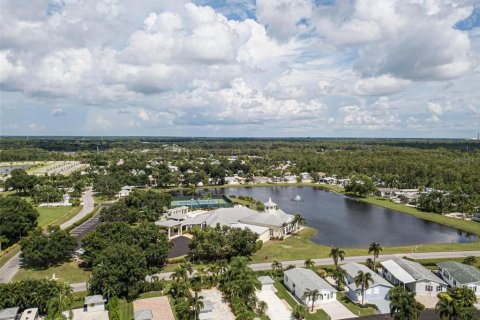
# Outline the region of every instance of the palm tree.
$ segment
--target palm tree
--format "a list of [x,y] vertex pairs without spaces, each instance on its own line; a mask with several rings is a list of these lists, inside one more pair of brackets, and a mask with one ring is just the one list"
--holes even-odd
[[257,304],[257,310],[258,314],[262,316],[265,315],[268,309],[268,304],[264,301],[259,301]]
[[302,299],[308,300],[309,298],[312,302],[312,304],[311,311],[313,312],[315,302],[321,294],[320,294],[319,290],[316,289],[312,290],[308,288],[307,288],[304,293],[302,297]]
[[371,258],[367,258],[365,264],[368,268],[374,271],[376,271],[375,264],[375,263]]
[[54,297],[49,300],[47,304],[47,315],[46,319],[50,320],[65,319],[63,312],[69,309],[68,319],[73,319],[73,313],[71,309],[72,301],[72,290],[69,285],[65,284],[60,285],[58,294]]
[[369,249],[368,254],[373,253],[373,261],[374,269],[371,270],[377,271],[376,270],[376,260],[379,256],[380,252],[384,250],[383,249],[379,243],[372,242],[369,247]]
[[332,277],[335,281],[337,286],[337,288],[339,291],[343,291],[344,287],[346,284],[346,279],[347,273],[344,269],[340,268],[338,268],[332,272]]
[[188,299],[188,303],[191,309],[193,309],[194,313],[194,319],[197,320],[197,316],[200,312],[203,307],[204,307],[203,300],[203,296],[197,294],[199,293],[195,292],[195,294],[191,297]]
[[362,301],[362,306],[364,303],[365,292],[369,287],[370,283],[373,283],[374,281],[370,272],[365,273],[362,271],[358,271],[358,275],[354,278],[355,284],[357,287],[361,287]]
[[283,266],[282,267],[282,263],[276,260],[274,260],[271,265],[272,269],[272,273],[275,275],[278,271],[281,271]]
[[302,214],[300,213],[296,213],[292,222],[295,224],[297,230],[299,229],[299,225],[303,225],[306,224],[306,220]]
[[333,247],[330,252],[329,256],[333,259],[335,267],[338,268],[338,262],[339,258],[342,262],[343,261],[345,256],[345,252],[342,250],[336,247]]
[[315,266],[315,262],[310,258],[309,258],[304,261],[304,265],[306,268],[313,269]]
[[406,291],[402,286],[398,286],[391,289],[388,294],[388,298],[390,301],[390,315],[396,320],[416,320],[424,307],[419,303],[415,299],[415,293]]
[[177,281],[181,280],[185,280],[188,279],[188,273],[187,269],[181,266],[178,266],[171,275],[170,278]]
[[306,306],[299,304],[297,304],[293,309],[292,314],[294,317],[300,320],[305,319],[308,313],[308,310]]

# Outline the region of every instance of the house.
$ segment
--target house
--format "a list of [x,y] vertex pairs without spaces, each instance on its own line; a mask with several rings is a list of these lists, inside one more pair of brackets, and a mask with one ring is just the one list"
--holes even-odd
[[326,281],[319,276],[312,270],[304,268],[293,268],[284,272],[284,282],[286,286],[297,298],[301,300],[307,305],[313,304],[310,298],[304,298],[304,295],[307,289],[314,290],[318,290],[320,294],[317,299],[313,302],[315,305],[336,301],[336,296],[337,290],[334,288]]
[[15,320],[18,314],[19,308],[20,307],[11,307],[13,308],[8,308],[0,310],[0,320]]
[[480,270],[472,266],[466,265],[458,262],[452,261],[447,261],[436,264],[439,268],[439,273],[442,278],[453,288],[462,287],[466,287],[470,289],[475,293],[477,297],[480,297]]
[[300,175],[302,182],[308,183],[312,181],[312,179],[309,173],[307,172],[302,172],[304,173],[300,173]]
[[274,290],[274,283],[275,281],[269,276],[261,276],[256,279],[260,282],[261,286],[261,290]]
[[25,309],[22,314],[20,320],[37,320],[38,316],[38,308],[28,308],[30,309]]
[[447,288],[447,284],[441,279],[429,270],[424,267],[419,263],[399,258],[394,259],[381,262],[382,268],[382,276],[394,285],[400,285],[405,287],[414,292],[419,296],[435,296],[440,292],[444,292]]
[[345,187],[349,185],[350,181],[351,180],[347,178],[345,179],[338,179],[336,183],[341,186],[345,188]]
[[389,197],[387,198],[395,197],[397,192],[399,192],[399,189],[395,188],[377,188],[377,192],[376,192],[379,196],[384,197]]
[[336,184],[337,180],[336,178],[332,177],[322,177],[324,178],[320,178],[319,181],[320,183],[329,184]]
[[153,314],[151,310],[149,309],[145,309],[147,310],[138,310],[134,312],[134,320],[150,320],[153,318]]
[[349,290],[346,294],[353,301],[357,303],[362,303],[362,296],[361,287],[357,287],[355,283],[355,278],[358,274],[359,271],[371,274],[373,281],[369,283],[369,288],[364,293],[364,303],[376,304],[381,313],[386,313],[390,312],[389,305],[387,298],[388,291],[394,286],[373,271],[364,265],[353,262],[340,266],[340,268],[346,271],[346,283]]
[[91,296],[86,296],[84,302],[84,308],[86,312],[90,312],[105,311],[105,307],[106,299],[104,299],[102,295],[93,295]]
[[133,187],[129,186],[123,186],[120,191],[118,195],[120,197],[124,197],[128,196],[133,189]]
[[237,185],[241,183],[237,180],[237,177],[228,176],[224,178],[225,184],[230,185]]

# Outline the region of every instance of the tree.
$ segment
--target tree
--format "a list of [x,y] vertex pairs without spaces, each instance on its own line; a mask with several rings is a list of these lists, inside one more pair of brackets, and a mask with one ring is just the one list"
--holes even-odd
[[26,236],[28,232],[34,229],[37,225],[37,219],[39,215],[38,211],[34,209],[32,205],[20,197],[12,196],[8,196],[4,197],[0,197],[0,235],[9,240],[3,242],[8,246],[18,241],[21,237]]
[[338,264],[339,258],[342,262],[343,261],[345,256],[345,252],[342,250],[336,247],[335,247],[331,249],[329,256],[333,259],[335,267],[338,268]]
[[53,297],[48,301],[47,308],[47,313],[46,320],[61,320],[65,319],[64,312],[68,310],[68,319],[73,319],[73,313],[71,309],[72,303],[73,302],[72,291],[70,285],[62,283],[59,287],[58,294]]
[[418,319],[419,314],[424,308],[424,306],[415,300],[415,293],[407,291],[401,286],[398,286],[391,289],[388,294],[388,298],[390,301],[390,315],[396,320],[414,320]]
[[476,302],[477,304],[477,299],[476,295],[474,291],[466,287],[459,287],[453,289],[448,292],[448,295],[462,306],[468,308],[469,308],[473,307]]
[[2,250],[2,244],[4,243],[8,243],[9,241],[9,240],[6,236],[0,235],[0,253]]
[[5,182],[5,190],[12,189],[16,191],[24,194],[24,195],[29,193],[34,187],[37,183],[37,177],[28,175],[26,171],[22,169],[15,169],[10,172],[10,176]]
[[302,297],[306,302],[307,304],[308,300],[311,300],[312,303],[311,310],[313,312],[315,301],[319,298],[320,294],[319,290],[316,289],[312,290],[308,288],[307,288],[304,293]]
[[122,186],[121,185],[121,184],[117,179],[110,175],[101,175],[96,178],[96,179],[94,183],[94,187],[95,191],[96,191],[103,194],[109,198],[111,198],[117,194],[120,190]]
[[313,269],[315,266],[315,262],[310,258],[309,258],[304,261],[304,265],[306,268]]
[[463,262],[464,264],[472,266],[476,264],[477,260],[478,259],[474,256],[469,256],[467,257],[463,260]]
[[376,271],[376,260],[379,256],[380,252],[384,250],[383,249],[379,243],[372,242],[369,247],[368,251],[369,255],[371,253],[373,253],[373,264],[374,268],[371,270]]
[[438,301],[435,307],[435,311],[439,316],[443,320],[467,320],[474,319],[473,312],[473,307],[477,300],[475,293],[471,290],[467,288],[456,288],[449,292],[443,292],[438,294]]
[[138,287],[138,283],[143,282],[147,273],[147,264],[146,259],[141,251],[124,243],[117,243],[110,245],[103,250],[95,261],[95,264],[92,270],[92,276],[89,282],[89,291],[94,294],[101,294],[109,298],[113,296],[132,298],[136,296],[139,292]]
[[332,273],[332,277],[335,281],[337,286],[337,289],[342,292],[346,284],[346,278],[347,274],[345,270],[341,268],[336,268]]
[[297,230],[299,226],[299,225],[303,225],[306,224],[306,220],[302,214],[300,213],[296,213],[292,222],[296,227]]
[[276,275],[277,273],[281,271],[283,267],[281,262],[280,262],[276,260],[274,260],[271,264],[272,270],[272,274]]
[[22,249],[21,256],[26,264],[35,267],[47,267],[56,264],[68,261],[71,257],[76,247],[77,243],[74,237],[70,236],[68,232],[61,230],[59,226],[48,226],[47,233],[43,233],[42,229],[39,228],[32,232],[30,237],[22,239],[20,242]]
[[376,266],[374,262],[375,261],[370,258],[367,258],[365,264],[368,268],[374,271],[376,271]]
[[265,315],[268,309],[268,304],[264,301],[260,301],[257,303],[257,307],[256,309],[258,314],[262,316]]
[[355,194],[362,197],[368,194],[374,193],[376,189],[371,179],[371,178],[363,174],[359,174],[352,176],[350,179],[350,183],[345,187],[345,191],[348,192]]
[[197,317],[204,306],[203,301],[203,296],[199,296],[197,292],[195,292],[195,293],[192,297],[188,298],[188,302],[190,306],[194,313],[194,318],[195,320],[199,319]]
[[358,271],[358,273],[354,280],[356,286],[361,288],[362,300],[362,306],[364,303],[365,291],[368,290],[370,283],[373,283],[374,281],[370,272],[365,273],[362,271]]
[[292,315],[296,318],[300,320],[305,319],[308,313],[308,310],[306,306],[299,304],[298,304],[294,306],[292,313]]

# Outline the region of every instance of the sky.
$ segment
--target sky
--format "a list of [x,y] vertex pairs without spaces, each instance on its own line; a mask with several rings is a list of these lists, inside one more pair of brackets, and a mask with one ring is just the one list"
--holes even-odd
[[389,137],[472,138],[480,131],[480,0],[236,0],[194,1],[170,0],[156,1],[134,0],[0,0],[0,135],[118,135],[248,137]]

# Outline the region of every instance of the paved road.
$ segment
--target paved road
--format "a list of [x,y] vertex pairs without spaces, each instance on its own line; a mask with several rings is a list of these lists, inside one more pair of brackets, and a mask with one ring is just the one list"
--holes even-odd
[[[19,270],[21,261],[20,257],[20,253],[18,253],[10,259],[5,265],[0,268],[0,283],[6,283],[11,282],[14,276]],[[93,192],[89,190],[84,193],[82,197],[83,207],[81,211],[71,219],[61,225],[61,229],[64,229],[70,226],[85,216],[94,209]]]

